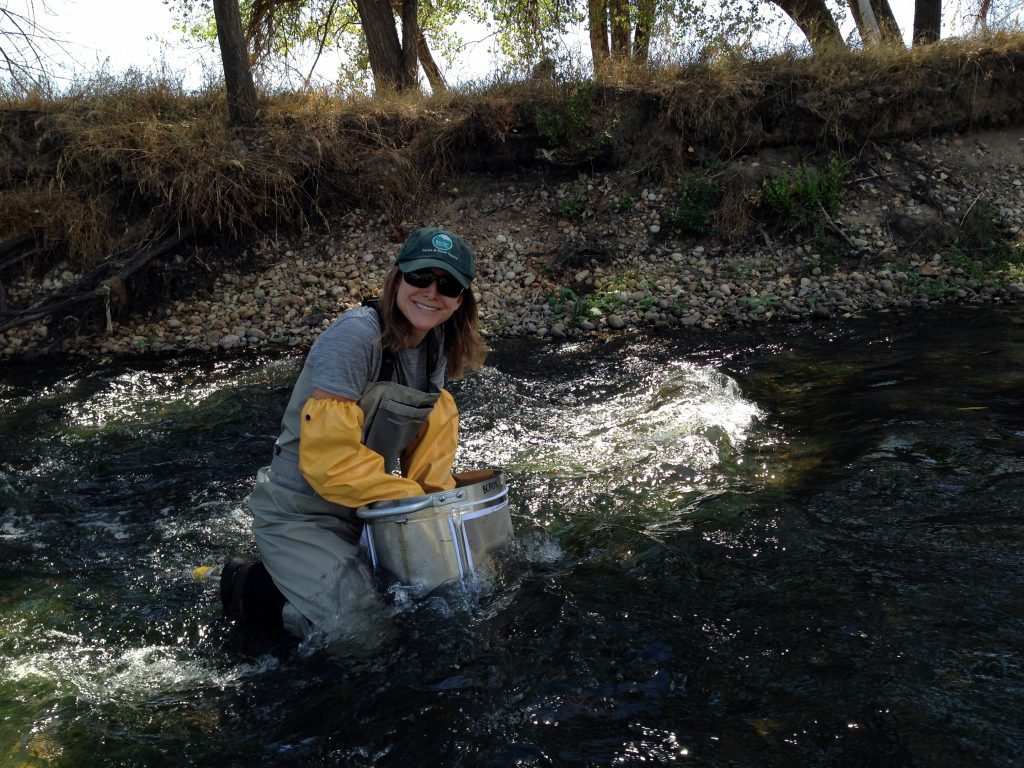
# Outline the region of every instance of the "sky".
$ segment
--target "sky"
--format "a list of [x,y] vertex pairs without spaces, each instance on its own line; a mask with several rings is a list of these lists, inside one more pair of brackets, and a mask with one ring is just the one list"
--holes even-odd
[[[82,75],[104,70],[116,75],[131,67],[165,73],[182,73],[186,87],[195,88],[204,84],[208,74],[219,75],[219,58],[216,51],[184,42],[179,34],[172,29],[174,18],[164,0],[34,0],[38,23],[63,42],[64,52],[56,53],[62,65],[56,73],[58,84],[65,84],[76,74]],[[463,34],[464,39],[475,43],[462,58],[458,70],[445,72],[449,83],[490,75],[492,63],[487,51],[486,31],[478,27]],[[902,30],[909,31],[912,23],[913,0],[889,0]],[[31,0],[7,0],[6,5],[11,11],[21,8]]]
[[[189,50],[180,43],[180,35],[172,30],[173,17],[169,8],[162,0],[35,0],[34,4],[37,22],[61,42],[68,55],[55,54],[63,64],[64,76],[69,76],[69,70],[85,74],[105,67],[115,74],[133,67],[148,69],[164,58],[173,71],[194,69],[200,56],[197,50]],[[28,0],[11,0],[6,4],[12,9],[29,4]]]

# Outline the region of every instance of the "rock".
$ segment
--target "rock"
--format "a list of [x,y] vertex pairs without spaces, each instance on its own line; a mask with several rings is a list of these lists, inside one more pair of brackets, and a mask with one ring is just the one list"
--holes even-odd
[[626,326],[625,320],[620,316],[616,314],[611,314],[606,319],[607,326],[614,330],[620,330]]

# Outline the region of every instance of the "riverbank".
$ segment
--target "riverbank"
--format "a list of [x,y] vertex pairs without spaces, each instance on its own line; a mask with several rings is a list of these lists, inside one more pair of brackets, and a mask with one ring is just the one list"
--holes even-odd
[[[110,297],[106,326],[56,339],[60,322],[30,324],[0,334],[0,359],[15,360],[50,354],[96,357],[206,351],[221,354],[250,349],[286,351],[307,346],[339,313],[378,292],[400,242],[412,227],[438,223],[460,231],[476,251],[479,275],[474,287],[481,305],[484,334],[490,337],[576,338],[651,329],[722,329],[769,323],[847,318],[875,311],[911,311],[949,302],[995,304],[1024,301],[1024,130],[1012,129],[874,144],[846,162],[837,210],[830,216],[823,208],[814,227],[796,227],[752,197],[763,194],[765,179],[799,178],[802,169],[825,169],[826,157],[806,157],[800,149],[766,149],[690,176],[721,191],[715,214],[697,209],[692,186],[647,186],[628,171],[571,174],[540,168],[514,175],[463,175],[454,177],[416,219],[396,225],[357,209],[295,240],[266,238],[229,261],[206,248],[169,259],[164,271],[171,299],[118,319],[116,286]],[[22,279],[7,287],[14,303],[75,278],[59,268],[42,278]],[[204,271],[206,261],[218,264],[216,277]],[[695,225],[695,211],[708,218]]]

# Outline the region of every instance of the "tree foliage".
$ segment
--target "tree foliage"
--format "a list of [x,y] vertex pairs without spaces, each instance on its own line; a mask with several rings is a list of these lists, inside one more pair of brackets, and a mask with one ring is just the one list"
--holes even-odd
[[[344,63],[337,76],[344,90],[367,82],[371,68],[382,71],[377,86],[408,87],[408,75],[399,75],[412,47],[434,91],[447,87],[436,58],[452,64],[462,53],[458,22],[468,20],[487,25],[494,73],[525,76],[540,62],[564,76],[598,74],[621,63],[637,66],[750,54],[784,38],[781,13],[790,19],[806,38],[812,51],[845,48],[839,21],[849,13],[865,48],[880,44],[902,46],[904,41],[888,0],[720,0],[713,5],[701,0],[416,0],[415,25],[401,23],[402,14],[410,9],[410,0],[241,0],[242,19],[255,63],[265,71],[273,67],[294,73],[300,61],[307,62],[303,78],[308,83],[314,63],[328,50],[339,52]],[[196,37],[213,38],[207,4],[198,0],[166,0],[178,10],[182,28]],[[913,32],[915,42],[933,42],[938,39],[942,0],[915,0],[917,16]],[[402,38],[407,27],[414,33],[403,47]],[[377,19],[368,31],[367,18]],[[983,4],[991,0],[971,0]]]
[[[327,52],[338,52],[341,63],[336,77],[346,90],[362,90],[371,73],[370,52],[356,0],[241,0],[239,6],[255,69],[266,79],[280,72],[290,81],[296,75],[307,85],[313,81],[313,71]],[[463,46],[455,24],[458,18],[476,9],[466,0],[418,0],[417,7],[418,36],[416,40],[417,57],[433,90],[442,90],[447,87],[434,54],[450,63]],[[168,0],[177,15],[177,28],[193,39],[212,41],[217,34],[207,4],[201,0]],[[371,11],[389,5],[396,21],[401,17],[403,0],[364,0],[363,5]],[[393,26],[396,36],[400,27]]]

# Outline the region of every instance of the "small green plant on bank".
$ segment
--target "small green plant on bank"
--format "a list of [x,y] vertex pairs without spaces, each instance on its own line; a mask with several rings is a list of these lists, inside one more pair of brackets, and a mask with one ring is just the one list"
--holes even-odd
[[602,293],[581,297],[569,287],[559,287],[546,297],[547,302],[557,315],[578,321],[593,320],[602,316],[612,313],[621,306],[622,301],[616,294]]
[[585,300],[586,308],[586,314],[591,317],[595,317],[613,313],[621,307],[622,301],[617,295],[611,294],[603,293],[592,295]]
[[581,181],[575,181],[567,189],[564,197],[559,201],[557,209],[559,214],[564,217],[576,219],[582,217],[590,198],[590,193],[585,182]]
[[1024,245],[1014,240],[1005,228],[994,205],[988,201],[978,200],[965,213],[956,236],[949,245],[949,261],[974,279],[982,279],[999,270],[1014,267],[1021,268],[1024,263]]
[[579,301],[577,294],[571,289],[567,287],[558,287],[546,297],[547,304],[560,314],[573,314],[570,308],[574,307]]
[[538,107],[535,116],[535,120],[539,134],[552,146],[578,146],[584,139],[589,138],[591,117],[596,99],[596,88],[593,80],[587,80],[571,85],[566,92],[562,101],[558,105]]
[[932,300],[936,300],[941,301],[956,294],[959,290],[957,286],[945,280],[933,277],[923,278],[917,285],[917,290],[922,294]]
[[773,229],[810,235],[810,242],[815,250],[826,255],[831,268],[837,264],[840,256],[848,251],[849,245],[839,234],[831,218],[839,209],[844,182],[848,175],[847,166],[835,155],[831,155],[825,169],[821,170],[802,161],[791,171],[785,171],[773,178],[765,181],[755,198],[756,206],[761,209],[765,223]]
[[673,229],[684,235],[702,236],[714,234],[714,223],[715,213],[721,203],[722,197],[722,189],[716,178],[705,173],[693,173],[687,175],[681,180],[676,196],[676,204],[667,212],[667,223]]
[[760,202],[777,217],[778,223],[788,229],[813,229],[815,224],[822,220],[822,211],[830,216],[838,211],[843,184],[848,174],[847,169],[836,155],[831,155],[825,170],[820,170],[802,161],[791,171],[784,171],[773,179],[766,180],[761,187]]
[[748,312],[755,312],[760,309],[768,310],[778,305],[781,299],[778,295],[773,294],[769,294],[764,296],[744,296],[740,298],[739,303],[742,308]]

